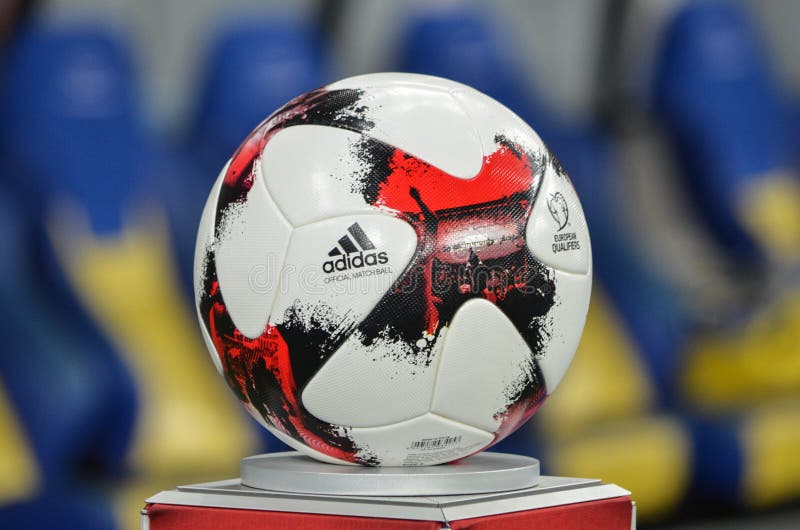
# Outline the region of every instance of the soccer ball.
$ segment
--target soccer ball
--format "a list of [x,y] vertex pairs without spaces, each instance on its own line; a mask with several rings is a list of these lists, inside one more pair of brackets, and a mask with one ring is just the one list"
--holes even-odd
[[199,228],[195,265],[196,305],[204,337],[216,366],[238,398],[262,425],[286,444],[324,462],[391,466],[440,464],[462,458],[493,445],[524,423],[556,387],[572,359],[584,325],[589,300],[592,270],[589,234],[578,198],[560,163],[528,125],[498,102],[467,86],[436,77],[386,73],[349,78],[297,97],[262,122],[246,139],[222,171],[211,192]]

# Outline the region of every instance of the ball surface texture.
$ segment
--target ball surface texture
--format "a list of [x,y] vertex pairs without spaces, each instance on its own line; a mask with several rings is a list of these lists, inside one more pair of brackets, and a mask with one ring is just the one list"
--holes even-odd
[[250,413],[273,434],[292,447],[326,462],[392,466],[440,464],[487,449],[522,425],[556,387],[570,363],[581,335],[589,303],[592,270],[589,234],[578,198],[560,163],[528,125],[498,102],[464,85],[438,78],[411,74],[373,74],[346,79],[295,98],[260,124],[226,164],[213,188],[200,222],[195,263],[196,305],[204,338],[217,368]]

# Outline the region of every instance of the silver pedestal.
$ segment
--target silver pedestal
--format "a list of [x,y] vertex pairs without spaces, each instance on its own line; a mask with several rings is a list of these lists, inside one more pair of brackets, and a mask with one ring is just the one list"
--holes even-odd
[[518,455],[484,452],[455,463],[424,467],[369,467],[336,465],[319,462],[297,452],[282,452],[245,458],[241,464],[241,482],[244,486],[268,491],[326,495],[373,496],[389,497],[398,496],[457,495],[502,492],[530,488],[539,484],[539,463],[536,459]]
[[[537,486],[513,491],[465,495],[417,496],[368,496],[291,493],[262,490],[246,487],[238,478],[209,483],[181,486],[175,490],[157,493],[146,500],[148,504],[174,505],[190,507],[284,512],[411,520],[440,521],[443,528],[448,528],[451,521],[609,499],[630,495],[629,491],[612,484],[604,484],[598,480],[548,476],[540,476]],[[146,509],[141,516],[141,529],[150,530],[149,516]],[[631,505],[632,528],[635,528],[635,506]]]

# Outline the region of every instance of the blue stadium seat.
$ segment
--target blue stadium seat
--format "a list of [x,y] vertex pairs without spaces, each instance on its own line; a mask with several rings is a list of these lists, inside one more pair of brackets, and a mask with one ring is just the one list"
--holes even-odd
[[398,65],[400,70],[444,77],[472,86],[499,101],[530,123],[545,141],[550,142],[551,117],[541,111],[533,100],[531,87],[523,75],[519,64],[514,62],[515,52],[505,33],[492,23],[492,19],[479,9],[459,5],[449,9],[420,9],[412,15],[399,52]]
[[86,24],[60,27],[31,27],[16,40],[8,55],[4,88],[1,113],[4,146],[12,164],[17,163],[35,182],[25,182],[29,193],[37,192],[48,198],[67,194],[86,206],[91,229],[98,233],[112,233],[120,228],[123,205],[142,183],[142,175],[152,171],[153,153],[140,127],[136,126],[137,115],[132,68],[125,46],[105,27]]
[[690,488],[693,498],[713,502],[733,502],[739,498],[742,478],[746,464],[743,449],[740,443],[737,421],[731,418],[695,418],[690,420],[693,450],[696,456],[694,466],[695,470]]
[[318,36],[312,26],[300,20],[288,18],[263,19],[255,18],[228,23],[219,30],[218,37],[212,44],[200,83],[198,100],[188,139],[187,151],[197,161],[198,181],[209,189],[225,162],[255,126],[289,100],[330,80],[328,66],[318,44]]
[[[85,340],[71,328],[48,294],[47,286],[32,259],[32,231],[28,219],[5,192],[0,192],[0,339],[3,345],[0,357],[0,401],[5,397],[19,431],[15,436],[23,443],[17,449],[22,454],[6,454],[6,458],[29,463],[24,466],[14,465],[5,479],[23,487],[12,498],[4,498],[0,493],[0,528],[72,528],[77,526],[101,530],[117,528],[109,502],[85,489],[85,473],[119,470],[131,435],[133,411],[124,408],[135,404],[119,394],[133,389],[113,373],[115,369]],[[129,421],[108,420],[122,417]],[[8,179],[0,178],[0,183],[6,184]]]
[[696,413],[691,418],[692,445],[695,455],[694,464],[695,470],[691,486],[693,498],[699,502],[735,505],[751,509],[764,509],[796,501],[800,482],[792,456],[800,443],[800,432],[793,427],[800,419],[800,405],[796,399],[767,404],[726,415]]
[[[90,231],[103,236],[113,234],[121,228],[125,201],[134,191],[143,170],[151,162],[139,130],[128,125],[134,119],[135,109],[131,87],[132,73],[124,48],[112,34],[100,26],[30,27],[18,37],[9,51],[5,68],[6,81],[0,101],[0,132],[5,157],[14,171],[7,181],[18,202],[32,214],[41,245],[38,249],[42,268],[38,273],[47,281],[46,295],[57,308],[57,321],[78,336],[76,348],[87,357],[86,376],[92,383],[93,426],[86,425],[79,431],[92,447],[90,458],[96,466],[119,469],[130,441],[136,407],[136,393],[127,369],[77,301],[58,265],[48,234],[54,228],[51,213],[63,204],[80,205],[81,210],[67,219],[81,224],[83,215]],[[57,349],[47,354],[59,355],[62,350]]]
[[[194,470],[202,452],[206,468],[226,469],[243,452],[251,452],[254,437],[242,411],[232,400],[205,355],[194,312],[179,287],[164,195],[175,188],[175,175],[170,172],[161,147],[140,121],[136,90],[137,83],[124,41],[111,27],[71,25],[34,28],[20,39],[9,58],[7,88],[0,102],[0,129],[9,160],[30,178],[25,182],[42,200],[39,233],[45,273],[60,306],[66,309],[61,321],[80,333],[98,355],[95,386],[116,392],[97,402],[102,428],[87,432],[99,447],[92,457],[124,456],[126,464],[145,473],[172,474],[178,482],[188,469]],[[138,395],[141,411],[136,422],[136,444],[126,453],[130,440],[114,435],[133,422]],[[206,431],[206,436],[198,437],[195,431]],[[193,393],[199,384],[205,391]],[[176,197],[188,200],[188,193]]]
[[[113,530],[120,528],[115,517],[109,506],[97,502],[93,498],[79,495],[72,492],[58,494],[46,493],[29,500],[8,505],[0,508],[0,525],[7,529],[36,528],[46,528],[52,530],[70,530],[78,528],[85,530]],[[131,519],[136,514],[125,514]]]
[[794,166],[796,172],[800,172],[800,101],[797,97],[793,97],[790,114],[787,116],[788,126],[792,134],[791,153]]
[[103,469],[120,468],[132,429],[135,403],[132,398],[133,389],[121,366],[108,356],[108,350],[100,348],[70,325],[67,315],[49,295],[47,282],[33,261],[33,231],[27,218],[9,195],[2,193],[0,197],[0,318],[0,336],[4,345],[0,361],[0,378],[19,418],[34,455],[42,484],[46,488],[70,483],[85,465]]
[[796,158],[793,152],[792,135],[787,118],[790,108],[770,68],[759,36],[744,7],[736,3],[713,0],[683,3],[668,23],[655,57],[651,90],[652,109],[665,128],[681,159],[687,188],[691,191],[697,209],[709,224],[718,239],[734,258],[751,262],[758,261],[763,253],[751,230],[747,231],[741,210],[747,195],[762,181],[774,177],[775,172],[789,168]]

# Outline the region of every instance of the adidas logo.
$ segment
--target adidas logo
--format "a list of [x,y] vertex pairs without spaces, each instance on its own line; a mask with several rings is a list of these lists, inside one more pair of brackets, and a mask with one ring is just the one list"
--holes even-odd
[[334,258],[324,262],[322,268],[325,273],[331,273],[337,271],[344,271],[354,268],[361,268],[367,266],[373,266],[388,263],[388,254],[384,251],[377,252],[373,243],[357,222],[347,228],[347,233],[340,238],[337,243],[328,253],[329,257]]

